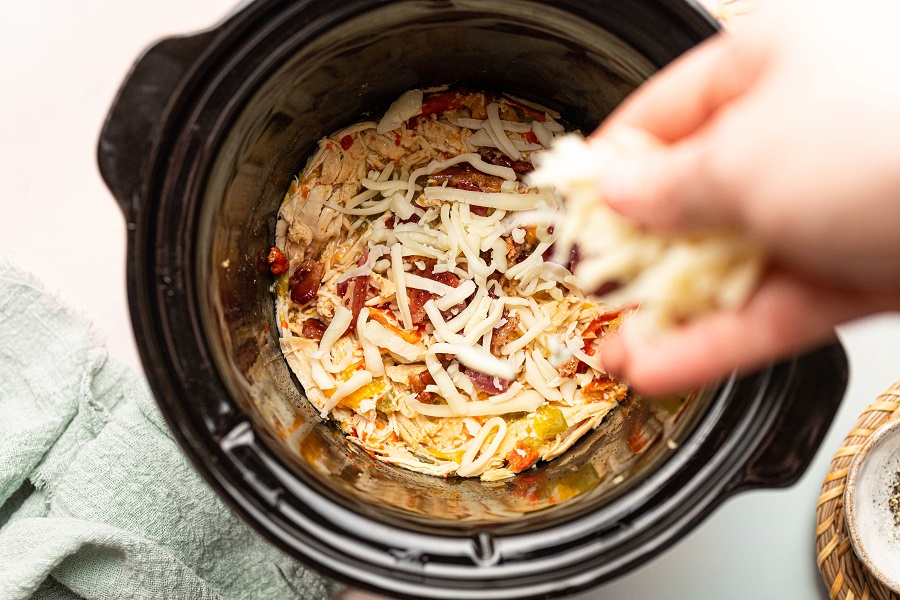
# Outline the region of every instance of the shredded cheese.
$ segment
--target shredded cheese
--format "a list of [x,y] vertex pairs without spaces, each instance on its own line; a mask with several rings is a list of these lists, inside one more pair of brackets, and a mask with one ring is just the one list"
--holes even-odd
[[378,125],[376,130],[378,134],[383,134],[398,128],[407,120],[419,114],[422,109],[423,91],[419,89],[414,89],[408,91],[403,94],[391,105]]
[[462,415],[466,413],[466,399],[458,392],[449,375],[443,368],[440,362],[433,353],[428,353],[425,358],[425,362],[429,372],[453,413]]
[[486,110],[488,118],[485,129],[504,154],[517,161],[521,160],[522,156],[504,130],[499,114],[499,105],[495,102],[487,105]]
[[543,194],[530,193],[524,194],[499,192],[489,193],[449,188],[428,186],[423,191],[423,196],[433,200],[453,202],[461,202],[486,207],[512,211],[519,211],[532,210],[539,207],[542,202],[547,202]]
[[412,329],[412,324],[405,281],[405,275],[402,258],[402,245],[396,244],[391,248],[390,253],[392,262],[391,267],[391,271],[394,285],[396,289],[396,298],[402,321],[404,328],[408,329]]
[[[478,475],[485,471],[507,431],[506,421],[499,417],[494,417],[486,422],[478,434],[470,443],[460,463],[457,473],[464,476]],[[494,434],[487,448],[483,448],[490,434]]]
[[641,304],[637,316],[642,327],[652,330],[666,329],[714,310],[732,310],[743,304],[757,284],[766,262],[762,252],[750,241],[722,232],[701,233],[684,236],[647,231],[633,224],[604,204],[599,195],[596,180],[598,167],[618,154],[643,152],[659,143],[642,132],[632,130],[612,139],[589,143],[578,136],[569,135],[556,140],[553,150],[540,155],[537,168],[528,178],[533,185],[555,185],[567,201],[556,221],[556,258],[566,256],[577,243],[581,258],[574,273],[589,290],[615,280],[620,286],[606,297],[613,304]]
[[373,378],[372,373],[364,370],[358,370],[345,382],[340,385],[330,397],[322,408],[320,412],[323,417],[327,415],[329,411],[339,404],[341,400],[360,389],[364,386],[372,382]]
[[356,328],[359,340],[363,350],[366,368],[373,376],[378,377],[384,376],[385,369],[381,354],[377,346],[368,337],[366,330],[367,320],[369,316],[369,308],[363,308],[358,316]]
[[409,362],[421,361],[425,353],[424,349],[406,341],[398,335],[392,332],[376,321],[369,321],[365,327],[364,334],[367,339],[374,344],[385,349]]
[[463,301],[475,292],[477,285],[474,280],[468,279],[461,283],[458,287],[447,292],[440,298],[434,301],[436,306],[439,310],[447,310]]
[[319,346],[319,352],[324,356],[329,356],[333,346],[337,341],[346,331],[352,321],[352,312],[344,306],[339,306],[335,308],[334,316],[322,336]]
[[462,364],[474,370],[506,380],[513,380],[516,374],[509,363],[471,345],[443,343],[438,343],[429,348],[428,352],[451,354]]

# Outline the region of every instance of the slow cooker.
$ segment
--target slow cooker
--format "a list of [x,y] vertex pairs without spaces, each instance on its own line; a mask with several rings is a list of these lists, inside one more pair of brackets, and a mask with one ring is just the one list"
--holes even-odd
[[[785,486],[795,481],[808,465],[838,407],[847,379],[847,358],[837,342],[744,377],[734,377],[677,399],[635,399],[561,458],[500,482],[428,477],[386,465],[353,448],[306,403],[278,348],[270,277],[261,258],[273,242],[276,211],[290,183],[322,135],[381,111],[405,89],[445,84],[512,94],[559,111],[570,126],[589,132],[636,86],[674,58],[717,31],[715,21],[689,0],[258,0],[243,4],[209,31],[158,41],[137,60],[114,101],[99,141],[100,172],[124,212],[128,230],[128,291],[135,334],[147,376],[168,425],[195,466],[230,507],[277,546],[319,572],[355,586],[398,597],[474,599],[547,597],[581,591],[629,570],[673,544],[730,495],[749,488]],[[639,415],[655,418],[651,442],[636,450],[631,442]]]

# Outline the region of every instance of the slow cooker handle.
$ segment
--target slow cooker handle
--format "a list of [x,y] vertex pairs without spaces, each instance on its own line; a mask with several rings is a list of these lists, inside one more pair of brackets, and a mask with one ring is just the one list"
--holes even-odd
[[768,432],[742,471],[729,485],[723,497],[748,489],[786,487],[796,482],[808,467],[834,419],[846,389],[849,375],[847,356],[840,343],[836,342],[802,357],[802,368],[794,361],[783,390],[784,400]]
[[98,162],[101,175],[122,209],[130,228],[135,220],[145,178],[153,148],[159,137],[164,115],[183,77],[199,55],[209,45],[209,38],[216,34],[214,29],[194,35],[165,38],[147,49],[134,64],[117,93],[102,129],[98,145]]

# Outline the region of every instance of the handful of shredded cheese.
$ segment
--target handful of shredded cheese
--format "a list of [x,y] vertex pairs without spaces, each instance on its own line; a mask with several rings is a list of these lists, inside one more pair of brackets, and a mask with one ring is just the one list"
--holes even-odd
[[631,136],[588,143],[581,136],[570,134],[557,140],[551,150],[535,155],[537,169],[529,175],[528,182],[537,187],[551,186],[566,199],[558,213],[549,217],[555,228],[557,256],[568,256],[576,246],[580,258],[573,271],[586,291],[599,290],[603,300],[611,305],[639,305],[639,309],[631,319],[648,331],[664,330],[712,311],[722,309],[734,309],[742,305],[756,286],[765,264],[763,253],[749,242],[729,233],[719,232],[673,235],[644,230],[603,204],[598,187],[598,168],[615,153],[635,151],[654,143],[635,130]]

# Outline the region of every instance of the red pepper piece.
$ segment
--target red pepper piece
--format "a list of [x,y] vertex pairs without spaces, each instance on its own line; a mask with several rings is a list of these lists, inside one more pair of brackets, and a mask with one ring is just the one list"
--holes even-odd
[[540,441],[535,438],[527,437],[517,442],[513,449],[507,454],[506,458],[509,468],[514,471],[519,472],[526,469],[536,462],[539,457],[537,449],[540,445]]
[[267,256],[267,264],[268,262],[270,272],[274,275],[280,275],[286,273],[289,269],[289,262],[286,257],[280,249],[275,246],[271,247]]
[[424,99],[419,117],[423,117],[435,113],[439,113],[454,109],[460,108],[465,98],[465,94],[457,91],[434,95]]

